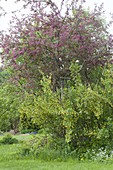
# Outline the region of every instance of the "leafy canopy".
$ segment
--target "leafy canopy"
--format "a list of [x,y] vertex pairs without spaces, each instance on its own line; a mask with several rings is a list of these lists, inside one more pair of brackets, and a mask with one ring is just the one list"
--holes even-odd
[[[29,7],[31,11],[27,16],[23,16],[20,20],[15,16],[12,21],[13,24],[9,30],[9,34],[2,35],[2,42],[1,46],[3,50],[3,60],[9,65],[13,67],[14,71],[13,80],[19,82],[20,78],[21,78],[25,81],[21,82],[29,89],[35,89],[36,87],[40,87],[39,82],[41,78],[40,70],[47,75],[52,75],[52,80],[53,90],[60,86],[60,77],[70,77],[70,72],[69,68],[72,61],[78,61],[82,66],[81,72],[83,79],[85,82],[89,81],[89,76],[88,78],[89,71],[93,66],[97,66],[99,64],[104,64],[108,58],[111,58],[111,54],[110,49],[112,49],[112,36],[108,32],[109,24],[107,25],[104,21],[102,16],[103,14],[103,10],[102,6],[98,7],[95,6],[94,11],[89,11],[84,9],[84,5],[85,1],[72,0],[66,5],[66,1],[62,0],[60,8],[51,0],[45,1],[40,0],[38,1],[28,1]],[[27,3],[26,6],[27,9]]]

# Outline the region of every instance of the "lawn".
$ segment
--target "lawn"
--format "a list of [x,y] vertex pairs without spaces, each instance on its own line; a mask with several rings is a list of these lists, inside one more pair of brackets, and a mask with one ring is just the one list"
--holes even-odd
[[0,170],[113,170],[113,164],[96,163],[90,162],[79,162],[75,161],[61,162],[45,162],[37,160],[27,159],[23,159],[25,160],[13,160],[5,161],[5,160],[1,162],[0,163]]
[[[14,139],[15,138],[19,140],[23,140],[22,141],[31,139],[33,136],[34,135],[25,134],[21,134],[19,135],[14,135]],[[1,135],[0,138],[0,140],[5,136],[3,135]]]
[[[21,144],[14,144],[12,145],[0,145],[0,170],[113,170],[113,163],[100,163],[87,161],[83,161],[71,160],[71,159],[65,162],[55,161],[45,161],[36,159],[32,159],[34,158],[28,156],[24,157],[18,155],[17,153],[19,153],[21,146]],[[33,136],[25,135],[21,135],[17,136],[14,136],[20,140],[27,140]]]

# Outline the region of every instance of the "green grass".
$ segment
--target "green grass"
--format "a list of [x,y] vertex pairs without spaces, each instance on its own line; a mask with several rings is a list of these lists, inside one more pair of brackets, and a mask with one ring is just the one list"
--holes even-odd
[[16,160],[4,161],[0,162],[0,170],[113,170],[113,166],[112,164],[108,164],[100,163],[99,164],[90,162],[82,162],[84,163],[75,161],[69,162],[42,162],[38,160],[32,160],[28,159],[26,160]]
[[28,135],[30,134],[26,135],[28,134],[24,134],[20,135],[14,135],[15,138],[22,141],[26,141],[32,138],[34,136],[32,135]]
[[[21,134],[19,135],[12,135],[13,137],[19,140],[24,141],[31,139],[33,136],[34,135],[25,134]],[[0,137],[0,141],[4,136],[6,135],[1,135]]]
[[0,145],[0,161],[10,160],[14,159],[18,156],[17,153],[19,153],[21,145],[19,144],[15,144],[11,145]]
[[[20,150],[21,146],[21,144],[15,144],[11,145],[0,145],[0,170],[113,170],[113,164],[112,162],[106,163],[102,163],[87,161],[80,161],[69,159],[71,160],[65,161],[46,161],[37,159],[33,159],[35,158],[29,156],[25,156],[23,157],[18,154]],[[21,140],[28,140],[33,136],[24,136],[19,135],[17,136],[13,136]]]

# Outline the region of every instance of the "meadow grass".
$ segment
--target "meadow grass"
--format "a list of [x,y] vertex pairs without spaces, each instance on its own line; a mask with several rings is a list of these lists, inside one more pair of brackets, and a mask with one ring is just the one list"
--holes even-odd
[[[12,135],[13,137],[21,141],[25,141],[30,139],[34,136],[33,135],[25,134],[18,134],[16,135]],[[6,135],[9,134],[7,133],[4,135],[2,135],[0,136],[0,140]]]
[[46,162],[38,160],[26,159],[22,159],[24,160],[11,160],[5,161],[5,160],[1,162],[0,163],[0,170],[113,170],[113,164],[98,163],[90,162],[80,162],[74,161],[60,162],[54,161],[50,162]]
[[20,135],[14,135],[15,138],[21,141],[26,141],[30,140],[33,136],[33,135],[26,134],[22,134]]
[[[0,170],[113,170],[113,163],[111,162],[107,163],[103,162],[103,163],[87,161],[80,161],[69,159],[66,161],[57,161],[59,160],[51,161],[46,161],[29,156],[21,156],[18,154],[21,148],[21,143],[17,144],[9,145],[0,145]],[[28,138],[27,134],[26,136],[22,135],[24,136],[18,135],[20,136],[13,136],[16,137],[20,140],[29,140],[30,136]]]

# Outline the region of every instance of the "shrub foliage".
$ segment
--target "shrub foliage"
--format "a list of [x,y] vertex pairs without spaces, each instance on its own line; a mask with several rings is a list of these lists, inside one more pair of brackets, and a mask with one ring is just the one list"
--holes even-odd
[[[94,149],[98,150],[99,148],[108,149],[112,150],[113,146],[113,141],[112,137],[113,133],[113,114],[112,116],[113,108],[112,102],[113,98],[112,96],[113,92],[112,86],[113,66],[108,64],[103,68],[102,73],[99,84],[94,84],[87,86],[82,83],[79,73],[76,73],[74,78],[75,65],[72,64],[71,68],[73,83],[68,88],[64,88],[62,100],[59,96],[59,91],[55,93],[51,90],[50,85],[50,79],[44,77],[41,83],[43,87],[40,96],[39,94],[35,95],[31,95],[27,96],[26,100],[22,105],[20,109],[21,119],[25,114],[29,121],[29,119],[39,127],[44,130],[51,135],[53,139],[56,143],[56,148],[62,145],[62,149],[64,147],[68,149],[68,152],[75,151],[79,154],[87,152],[90,149]],[[73,70],[74,67],[74,72]]]

